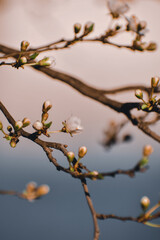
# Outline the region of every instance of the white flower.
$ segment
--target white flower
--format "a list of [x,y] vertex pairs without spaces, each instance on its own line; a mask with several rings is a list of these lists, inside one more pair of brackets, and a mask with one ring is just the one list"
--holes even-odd
[[63,121],[64,128],[63,126],[62,131],[66,132],[72,134],[70,135],[80,133],[83,129],[83,127],[81,125],[81,121],[78,117],[74,116],[72,116],[69,118],[64,122]]
[[120,1],[121,0],[108,0],[107,3],[108,7],[110,11],[110,15],[111,14],[113,18],[117,18],[121,15],[122,15],[128,11],[129,10],[129,6],[125,3]]
[[126,19],[128,22],[127,29],[128,31],[132,31],[138,33],[140,35],[145,35],[145,34],[148,30],[146,29],[147,23],[144,21],[139,21],[139,20],[136,16],[132,15],[130,18],[126,17]]

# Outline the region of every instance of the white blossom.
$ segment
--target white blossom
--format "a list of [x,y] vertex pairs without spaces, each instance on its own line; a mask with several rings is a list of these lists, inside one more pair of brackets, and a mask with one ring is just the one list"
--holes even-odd
[[117,18],[121,15],[122,15],[128,11],[129,10],[129,6],[125,3],[120,1],[121,0],[108,0],[107,3],[110,13],[111,14],[113,18]]
[[63,131],[64,131],[71,134],[71,135],[74,134],[80,133],[83,129],[83,127],[81,125],[81,121],[78,117],[74,116],[72,116],[69,118],[64,122],[62,123],[64,124]]

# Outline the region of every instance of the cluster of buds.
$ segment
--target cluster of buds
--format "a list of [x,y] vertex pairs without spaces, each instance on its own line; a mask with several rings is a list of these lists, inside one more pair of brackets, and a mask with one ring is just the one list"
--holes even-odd
[[159,104],[160,106],[160,99],[156,100],[156,96],[153,96],[154,91],[157,86],[158,88],[159,81],[159,77],[152,77],[151,80],[151,91],[150,96],[148,102],[146,102],[143,98],[143,93],[141,89],[137,89],[135,93],[135,95],[137,98],[142,100],[143,102],[142,106],[141,107],[142,111],[143,110],[151,111],[153,108],[158,106]]
[[149,156],[152,154],[153,150],[152,146],[150,145],[145,145],[142,152],[142,159],[138,162],[138,166],[140,169],[144,169],[144,167],[148,164],[149,160]]
[[[83,37],[86,36],[91,33],[94,29],[94,23],[90,21],[86,23],[84,27],[83,34],[82,35]],[[76,36],[81,30],[82,26],[80,23],[75,23],[73,27],[74,29],[74,33],[76,38]]]
[[126,27],[127,32],[128,31],[131,31],[143,36],[147,31],[147,23],[144,21],[139,21],[139,20],[136,16],[132,15],[130,18],[126,17],[126,19],[128,23]]
[[4,138],[9,141],[10,141],[10,146],[13,148],[15,148],[17,143],[19,142],[18,135],[18,131],[21,129],[26,127],[30,125],[31,122],[30,121],[28,118],[25,118],[21,121],[19,120],[15,122],[14,129],[9,125],[7,128],[8,133],[7,133],[4,131],[2,122],[0,122],[0,129],[4,135]]
[[[69,164],[70,171],[74,172],[75,171],[76,171],[79,165],[80,160],[85,156],[87,152],[87,148],[84,146],[83,146],[79,148],[78,153],[78,159],[77,161],[75,159],[75,154],[72,152],[68,152],[67,155],[68,160]],[[75,163],[74,160],[76,161],[76,162]]]
[[42,110],[41,121],[37,120],[32,126],[37,132],[39,135],[43,133],[45,135],[49,137],[49,133],[48,135],[47,130],[51,127],[52,123],[52,122],[45,123],[49,116],[48,112],[52,107],[52,105],[50,101],[48,100],[44,102],[42,108]]
[[133,49],[140,51],[146,51],[144,50],[149,51],[153,51],[157,49],[157,44],[154,42],[148,42],[150,43],[143,42],[140,40],[136,38],[133,42],[132,45]]
[[41,197],[49,193],[50,189],[49,186],[44,184],[45,185],[36,186],[38,185],[34,182],[30,182],[26,185],[26,189],[23,192],[22,196],[29,201],[32,201]]

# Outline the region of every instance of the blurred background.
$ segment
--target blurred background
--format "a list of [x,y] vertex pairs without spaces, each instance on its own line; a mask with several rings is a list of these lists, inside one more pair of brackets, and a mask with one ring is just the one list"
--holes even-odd
[[[141,213],[140,202],[141,197],[145,195],[149,197],[153,206],[160,198],[160,191],[159,187],[160,179],[159,169],[160,163],[159,144],[146,136],[130,124],[125,127],[122,133],[131,133],[134,141],[113,146],[109,151],[102,146],[104,131],[111,120],[122,121],[125,117],[96,102],[81,95],[73,89],[57,80],[53,80],[38,72],[26,67],[18,70],[3,65],[0,69],[1,77],[1,85],[0,90],[1,100],[15,119],[20,120],[27,116],[33,122],[40,119],[42,103],[49,98],[53,105],[49,119],[53,121],[52,130],[60,129],[63,121],[73,114],[81,119],[84,129],[83,133],[72,138],[66,134],[56,134],[48,140],[68,144],[68,149],[73,151],[77,154],[79,146],[87,146],[88,152],[83,162],[90,170],[109,171],[119,169],[127,169],[133,167],[141,157],[142,149],[145,144],[151,144],[154,148],[149,165],[149,170],[143,174],[138,174],[132,179],[126,176],[118,176],[114,178],[106,178],[102,181],[88,181],[88,185],[96,211],[100,213],[113,214],[124,216],[136,216]],[[7,141],[0,136],[0,189],[22,191],[30,180],[42,184],[48,184],[52,191],[45,197],[32,203],[13,197],[0,195],[0,239],[4,240],[53,239],[59,240],[64,239],[92,239],[93,232],[92,219],[83,192],[80,182],[63,173],[56,171],[53,165],[48,160],[43,151],[37,146],[25,139],[21,139],[16,148],[12,150]],[[90,37],[98,36],[106,30],[110,20],[105,0],[13,0],[0,0],[0,43],[10,47],[19,48],[21,40],[26,40],[30,42],[31,47],[37,47],[64,38],[69,39],[73,37],[73,25],[77,22],[84,24],[89,21],[95,22],[95,29]],[[159,75],[159,65],[160,59],[159,48],[154,52],[134,52],[124,49],[119,49],[98,43],[81,43],[64,50],[48,52],[40,56],[53,56],[56,60],[55,69],[75,76],[92,86],[109,89],[115,87],[136,84],[144,84],[149,86],[151,77]],[[99,221],[101,234],[100,239],[108,239],[113,240],[120,238],[125,240],[144,239],[148,240],[153,239],[158,240],[160,236],[160,230],[131,222],[120,222],[116,220]],[[159,46],[160,36],[158,26],[160,19],[160,4],[158,0],[150,1],[136,0],[138,1],[128,1],[131,6],[127,16],[135,15],[141,20],[146,20],[149,31],[146,36],[146,41],[155,41]],[[133,91],[127,94],[121,94],[111,97],[121,101],[136,101]],[[67,166],[66,160],[61,153],[54,151],[53,154],[61,165]],[[129,43],[133,37],[125,34],[114,40],[120,43]],[[0,112],[0,118],[6,128],[9,125]],[[154,128],[159,133],[159,121]],[[32,128],[28,126],[28,131],[32,132]]]

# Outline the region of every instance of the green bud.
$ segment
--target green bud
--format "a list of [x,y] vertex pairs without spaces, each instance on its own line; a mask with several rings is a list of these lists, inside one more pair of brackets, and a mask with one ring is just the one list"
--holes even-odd
[[92,32],[94,28],[94,23],[92,22],[87,22],[84,29],[84,35],[86,35]]
[[69,161],[69,162],[73,162],[75,155],[73,152],[69,152],[67,153],[67,157]]
[[52,121],[48,123],[44,123],[45,128],[47,129],[51,127],[52,123]]
[[135,93],[135,96],[140,99],[143,99],[143,91],[142,93],[141,89],[137,89]]
[[76,23],[75,25],[74,23],[74,30],[75,34],[78,34],[80,32],[81,28],[81,24],[80,23]]
[[36,63],[40,66],[49,66],[54,62],[48,57],[46,57],[44,58],[37,62],[39,63]]
[[87,148],[84,146],[83,146],[79,148],[78,155],[81,159],[82,158],[86,155],[87,151]]
[[22,122],[23,124],[23,128],[29,126],[31,122],[30,119],[26,118],[24,118]]
[[142,168],[146,165],[147,165],[149,161],[148,157],[144,156],[143,157],[139,162],[139,167]]
[[18,122],[17,120],[14,127],[15,129],[15,131],[17,131],[21,129],[23,125],[22,121],[18,120]]

